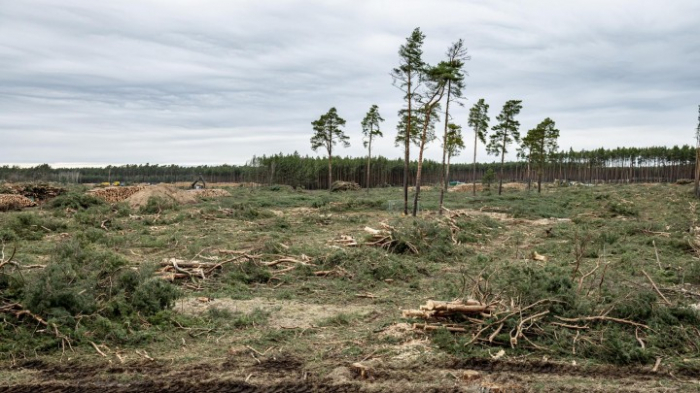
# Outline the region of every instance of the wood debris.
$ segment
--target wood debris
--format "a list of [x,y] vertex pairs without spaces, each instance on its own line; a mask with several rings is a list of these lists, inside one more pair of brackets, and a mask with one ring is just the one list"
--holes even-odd
[[348,247],[357,247],[358,245],[357,241],[351,236],[347,235],[341,235],[336,239],[332,240],[332,243],[343,246]]
[[479,316],[483,314],[489,314],[493,311],[493,307],[473,299],[469,299],[465,301],[446,302],[429,300],[425,305],[420,306],[420,310],[403,310],[402,315],[406,318],[420,318],[428,320],[444,318],[454,316],[458,314],[473,316]]
[[10,210],[36,206],[35,202],[25,196],[13,194],[0,194],[0,211]]
[[144,185],[139,185],[137,186],[120,186],[100,188],[93,189],[88,191],[88,194],[95,196],[104,200],[109,203],[115,203],[123,201],[139,191],[143,190],[148,187]]
[[549,259],[545,256],[540,254],[535,251],[533,251],[531,255],[531,259],[533,260],[545,262]]
[[221,263],[194,261],[187,261],[175,258],[167,258],[160,262],[161,269],[156,274],[156,276],[172,282],[178,279],[183,279],[195,277],[196,278],[206,279],[210,275],[216,270],[221,268],[223,264]]

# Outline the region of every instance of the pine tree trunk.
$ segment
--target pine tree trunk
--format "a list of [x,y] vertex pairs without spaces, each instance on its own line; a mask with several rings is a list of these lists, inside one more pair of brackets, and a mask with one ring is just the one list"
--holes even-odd
[[699,145],[696,149],[695,176],[695,194],[696,198],[700,198],[700,147]]
[[417,211],[418,207],[420,190],[422,170],[424,148],[426,143],[427,135],[427,129],[430,123],[430,115],[432,111],[432,107],[428,107],[430,108],[426,108],[426,117],[424,126],[421,137],[421,141],[418,160],[415,187],[415,191],[413,208],[412,213],[413,217],[417,217]]
[[408,186],[409,170],[410,148],[410,139],[412,107],[411,75],[412,74],[408,73],[407,83],[408,111],[405,139],[404,172],[403,183],[404,205],[404,215],[408,215]]
[[366,184],[365,186],[367,190],[367,192],[369,192],[370,184],[370,177],[371,155],[372,133],[372,126],[370,126],[370,132],[368,146],[368,154],[366,176]]
[[[449,153],[447,156],[447,160],[445,176],[446,180],[446,186],[449,182],[450,166],[451,159],[451,155]],[[447,186],[444,188],[447,189]]]
[[500,170],[499,178],[499,182],[498,195],[501,195],[502,191],[502,187],[504,170],[504,161],[506,145],[506,137],[507,135],[505,130],[504,133],[502,148],[502,156]]
[[478,136],[478,132],[476,128],[475,127],[474,134],[474,141],[473,162],[473,175],[472,173],[473,179],[473,195],[476,196],[476,180],[477,168],[476,164],[477,150]]
[[330,147],[328,150],[329,153],[328,158],[328,189],[330,193],[332,190],[332,150]]
[[443,215],[443,208],[444,194],[448,186],[446,178],[446,169],[447,141],[447,137],[449,118],[449,109],[451,90],[451,81],[448,81],[447,94],[447,99],[445,113],[445,122],[444,129],[443,146],[442,165],[440,182],[441,186],[439,204],[439,215]]

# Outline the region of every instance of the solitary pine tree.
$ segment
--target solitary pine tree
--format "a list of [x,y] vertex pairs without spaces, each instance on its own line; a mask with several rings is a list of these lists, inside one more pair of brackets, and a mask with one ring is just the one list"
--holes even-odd
[[[450,104],[453,102],[459,106],[463,106],[461,100],[463,96],[462,90],[465,88],[464,80],[466,75],[463,69],[466,61],[470,59],[468,55],[462,39],[460,39],[451,45],[447,52],[447,64],[453,69],[447,80],[443,141],[447,140],[451,118],[450,115]],[[448,186],[447,177],[449,164],[446,165],[447,147],[448,143],[443,143],[443,153],[442,160],[440,197],[439,206],[439,214],[441,215],[443,211],[444,194]]]
[[345,147],[350,147],[349,139],[340,128],[345,126],[346,121],[338,116],[336,108],[332,107],[327,113],[323,115],[317,120],[312,122],[313,129],[315,133],[311,139],[311,147],[315,152],[321,147],[325,147],[328,154],[328,187],[330,192],[332,185],[332,158],[333,146],[339,141]]
[[449,62],[443,61],[436,66],[427,68],[425,76],[427,89],[420,95],[421,107],[421,111],[426,116],[421,136],[417,166],[414,200],[412,214],[415,218],[417,214],[418,204],[422,179],[423,154],[427,143],[429,142],[428,131],[432,118],[439,107],[440,102],[445,94],[448,81],[454,78],[456,70]]
[[384,120],[379,113],[377,104],[372,106],[361,123],[362,127],[362,131],[365,138],[364,141],[364,147],[368,148],[368,152],[366,176],[366,183],[365,187],[369,190],[370,184],[370,172],[371,158],[372,142],[374,137],[382,137],[383,135],[380,129],[380,122],[383,122]]
[[476,165],[477,145],[479,140],[484,144],[486,144],[486,137],[488,130],[490,118],[488,116],[489,105],[485,103],[485,101],[482,97],[470,110],[468,125],[474,130],[474,142],[473,165],[473,195],[476,195]]
[[413,128],[411,123],[413,119],[413,110],[414,94],[421,85],[425,64],[422,59],[422,47],[425,36],[421,31],[420,28],[416,28],[407,39],[405,44],[400,46],[399,51],[400,63],[398,67],[392,70],[392,76],[394,85],[398,87],[405,93],[404,98],[407,102],[408,107],[405,126],[404,151],[404,174],[403,181],[404,203],[404,214],[408,215],[408,187],[411,133]]
[[536,128],[529,130],[525,138],[523,138],[523,143],[527,148],[529,161],[534,165],[537,172],[538,180],[538,193],[541,193],[541,186],[545,164],[549,161],[552,161],[556,156],[558,146],[557,141],[561,132],[556,127],[555,122],[549,118],[545,118]]
[[499,124],[492,128],[493,132],[490,136],[490,140],[487,146],[487,150],[489,154],[497,155],[501,154],[501,163],[499,177],[499,183],[498,194],[502,194],[502,187],[504,168],[504,160],[508,145],[514,142],[520,142],[520,136],[519,129],[520,123],[515,118],[522,108],[522,101],[518,100],[511,100],[506,102],[501,112],[497,117]]
[[462,134],[462,130],[461,126],[451,123],[449,123],[444,143],[444,147],[447,154],[446,161],[446,167],[444,175],[445,177],[445,188],[447,187],[449,180],[450,164],[451,158],[457,156],[465,146]]

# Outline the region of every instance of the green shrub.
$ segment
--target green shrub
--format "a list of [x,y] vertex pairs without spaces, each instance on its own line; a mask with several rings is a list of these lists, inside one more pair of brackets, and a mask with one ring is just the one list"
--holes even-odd
[[64,230],[68,227],[64,222],[58,219],[49,217],[33,212],[23,212],[25,213],[20,213],[11,218],[7,224],[7,228],[15,233],[16,237],[25,240],[39,240],[43,238],[46,233]]
[[249,260],[240,265],[228,274],[228,279],[234,283],[239,282],[247,284],[258,283],[267,283],[272,276],[270,272],[267,268]]
[[175,301],[180,297],[181,292],[178,288],[167,282],[159,278],[151,278],[140,284],[136,289],[134,293],[132,302],[135,309],[146,315],[153,315],[163,310],[167,310],[173,307]]
[[58,196],[49,203],[52,208],[61,209],[69,208],[77,210],[84,209],[94,206],[98,206],[107,204],[104,200],[93,195],[84,193],[69,193]]
[[142,214],[158,214],[165,211],[171,210],[175,210],[180,209],[178,205],[174,200],[170,200],[162,197],[155,196],[151,196],[147,201],[146,205],[140,207],[139,212]]

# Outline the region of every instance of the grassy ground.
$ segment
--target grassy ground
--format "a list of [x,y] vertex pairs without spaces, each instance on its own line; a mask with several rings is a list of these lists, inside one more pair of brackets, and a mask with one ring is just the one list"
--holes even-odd
[[[172,388],[174,383],[259,388],[272,386],[333,391],[465,391],[496,385],[511,391],[657,391],[696,389],[700,362],[700,318],[693,306],[700,301],[700,273],[695,234],[699,216],[688,185],[621,185],[545,189],[541,195],[511,188],[502,195],[446,193],[447,218],[436,215],[439,190],[423,191],[419,219],[400,215],[401,190],[395,188],[332,194],[322,191],[294,191],[284,187],[228,188],[233,196],[202,201],[197,205],[175,206],[156,200],[137,212],[122,204],[109,206],[75,192],[29,211],[0,213],[0,233],[6,262],[16,247],[14,258],[0,270],[0,318],[0,386],[42,384],[69,387],[71,383],[108,383],[115,387]],[[448,321],[468,331],[454,334],[444,329],[429,332],[413,329],[414,320],[401,318],[401,309],[415,309],[428,300],[449,300],[470,297],[498,305],[498,315],[483,317],[480,325],[468,320]],[[170,283],[154,276],[163,258],[224,263],[205,279],[194,277]],[[380,229],[391,226],[392,243],[386,248],[371,246],[365,227]],[[464,381],[461,374],[468,368],[482,373],[479,380]],[[352,236],[361,246],[347,248],[337,241],[342,236]]]

